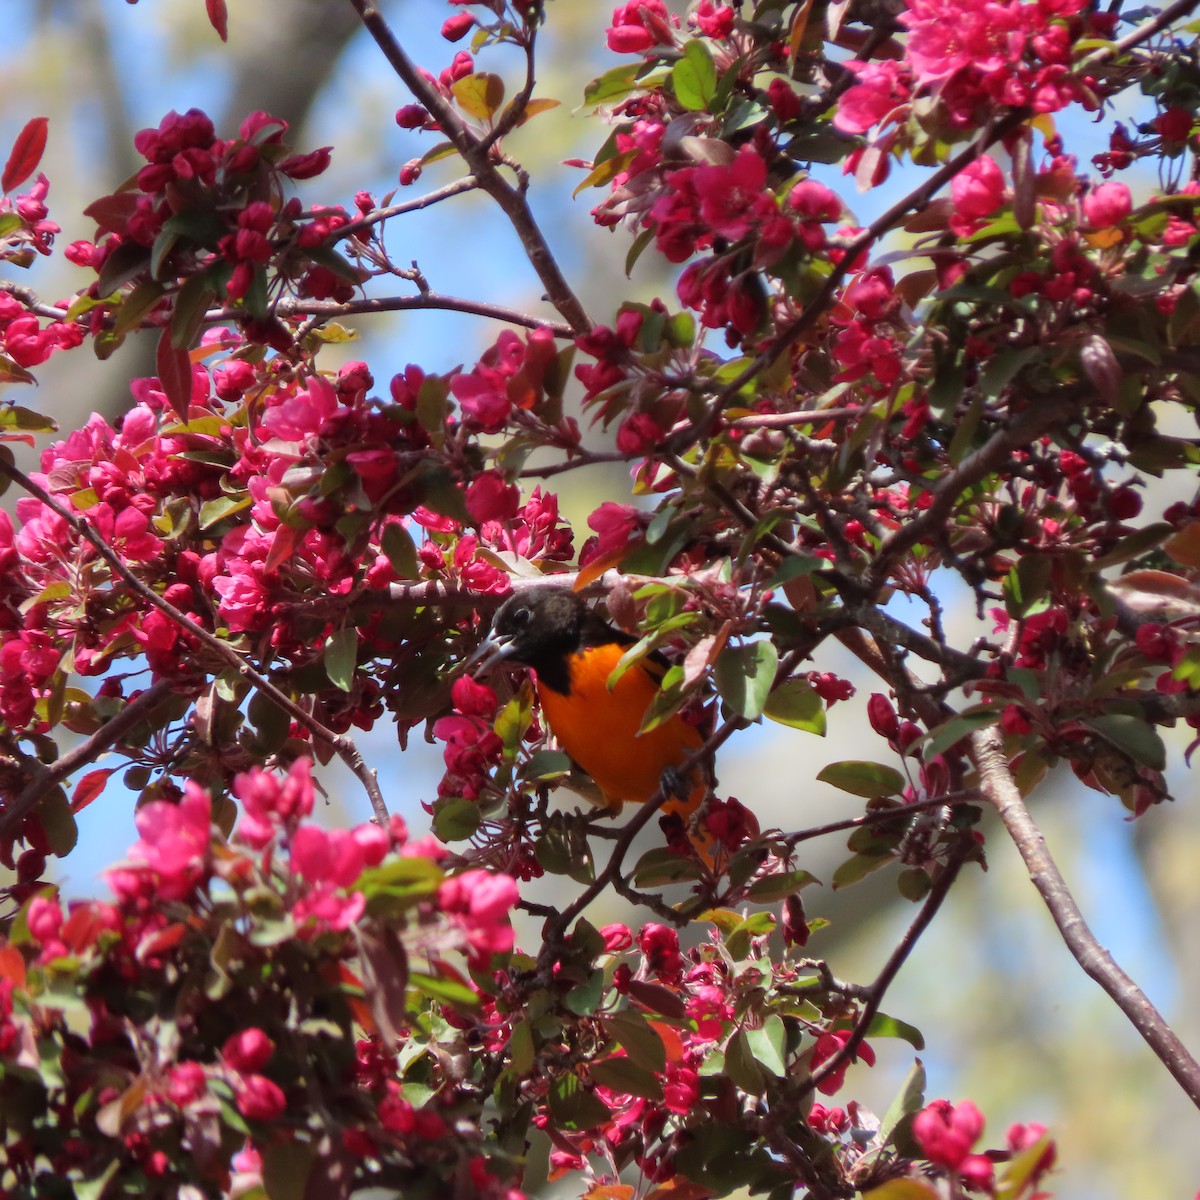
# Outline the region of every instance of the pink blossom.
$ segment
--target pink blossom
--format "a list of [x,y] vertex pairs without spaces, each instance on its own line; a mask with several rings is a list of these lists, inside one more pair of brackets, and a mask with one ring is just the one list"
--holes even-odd
[[446,41],[455,42],[461,40],[476,22],[473,14],[462,12],[449,17],[441,26],[441,35]]
[[956,215],[969,221],[988,216],[997,210],[1004,202],[1005,182],[1002,170],[991,156],[984,154],[967,166],[952,179],[951,189]]
[[511,876],[473,868],[446,880],[439,887],[437,898],[439,907],[462,931],[466,939],[468,957],[472,965],[478,969],[485,967],[494,955],[508,953],[513,947],[513,934],[508,914],[519,897],[516,881]]
[[717,165],[695,168],[691,181],[699,202],[699,216],[713,232],[732,241],[740,239],[756,227],[763,218],[775,211],[775,200],[764,190],[766,182],[766,162],[752,145],[745,145],[738,152],[732,163],[724,166]]
[[242,1077],[237,1084],[236,1101],[238,1109],[247,1119],[266,1123],[277,1120],[287,1110],[286,1098],[281,1088],[271,1080],[261,1074],[250,1074]]
[[206,1071],[201,1063],[190,1060],[178,1063],[171,1068],[168,1076],[167,1095],[173,1104],[181,1108],[193,1103],[205,1095],[207,1091],[208,1079]]
[[275,1043],[258,1027],[248,1027],[229,1037],[222,1047],[221,1055],[228,1066],[237,1071],[246,1073],[260,1071],[270,1061],[275,1049]]
[[348,888],[359,878],[365,865],[365,856],[362,847],[348,831],[341,829],[325,830],[314,824],[304,824],[295,831],[291,840],[291,859],[293,867],[299,875],[311,883],[319,884],[328,883],[336,887]]
[[323,931],[341,932],[350,928],[361,918],[366,906],[366,897],[359,891],[342,892],[329,884],[321,884],[301,896],[293,906],[292,916],[302,937],[311,937]]
[[271,435],[287,441],[312,442],[318,437],[327,421],[332,417],[338,406],[337,394],[331,382],[321,377],[313,376],[292,393],[282,392],[262,416],[261,425]]
[[687,1114],[691,1112],[699,1099],[700,1091],[698,1073],[690,1067],[669,1065],[663,1088],[663,1104],[668,1111],[678,1114]]
[[1020,4],[980,0],[909,0],[908,11],[898,18],[910,30],[906,48],[907,57],[918,80],[927,83],[936,83],[947,79],[957,71],[970,68],[982,73],[999,72],[1022,58],[1026,39]]
[[618,953],[631,947],[633,943],[633,936],[629,927],[623,924],[610,924],[600,928],[599,932],[604,942],[605,953]]
[[733,33],[735,14],[734,10],[730,5],[716,3],[712,0],[700,0],[688,19],[704,36],[715,39],[726,39]]
[[678,932],[671,927],[657,923],[646,923],[638,933],[637,941],[649,971],[668,981],[677,979],[681,971],[683,961],[680,952]]
[[873,61],[862,63],[851,60],[843,65],[855,74],[856,82],[841,96],[833,121],[834,127],[848,134],[864,134],[875,125],[883,122],[910,99],[911,92],[908,65],[892,60]]
[[955,1106],[944,1100],[936,1100],[917,1113],[913,1121],[912,1132],[923,1154],[930,1160],[952,1169],[958,1169],[983,1131],[984,1117],[973,1103],[965,1101]]
[[455,374],[450,381],[451,392],[459,402],[468,425],[484,433],[494,433],[502,429],[512,410],[512,406],[503,378],[496,373],[478,369],[474,372]]
[[311,773],[312,763],[308,757],[301,757],[292,764],[285,779],[281,780],[277,775],[256,768],[235,777],[231,791],[242,803],[242,818],[238,826],[238,838],[261,849],[274,834],[277,825],[293,824],[311,814],[314,801],[314,786]]
[[511,520],[517,514],[520,498],[519,489],[514,485],[508,483],[498,471],[488,469],[476,476],[467,487],[465,497],[466,506],[473,520],[481,526],[487,522]]
[[580,556],[581,565],[586,565],[597,558],[608,557],[629,545],[634,535],[642,526],[642,519],[637,509],[630,505],[606,501],[589,516],[587,522],[598,536],[585,544]]
[[135,813],[135,822],[142,838],[129,850],[126,866],[106,873],[110,884],[121,898],[134,898],[141,893],[141,884],[147,880],[152,883],[155,892],[162,900],[181,900],[191,892],[206,871],[211,838],[211,803],[208,793],[189,780],[179,804],[156,800],[143,805]]
[[1085,195],[1082,202],[1083,215],[1088,224],[1094,228],[1105,228],[1118,225],[1126,219],[1132,210],[1132,198],[1128,187],[1123,182],[1109,181],[1100,184]]
[[[841,1051],[852,1035],[849,1029],[822,1033],[818,1038],[811,1057],[811,1069],[815,1072],[828,1060]],[[849,1061],[843,1063],[819,1084],[817,1090],[826,1095],[834,1095],[843,1085]],[[873,1048],[865,1041],[860,1043],[850,1061],[863,1061],[869,1066],[873,1066],[876,1058]]]
[[613,11],[611,26],[607,32],[607,43],[609,48],[618,53],[642,53],[657,44],[670,45],[674,40],[671,25],[672,20],[662,0],[631,0]]

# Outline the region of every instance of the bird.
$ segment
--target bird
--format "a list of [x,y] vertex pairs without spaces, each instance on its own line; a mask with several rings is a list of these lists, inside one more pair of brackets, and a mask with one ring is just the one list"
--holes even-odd
[[527,589],[512,596],[498,609],[488,636],[469,661],[479,664],[477,671],[504,661],[532,669],[541,712],[565,753],[597,784],[610,810],[617,811],[625,804],[644,804],[662,789],[669,795],[662,808],[688,819],[709,794],[700,772],[693,768],[683,780],[674,775],[686,760],[704,745],[704,735],[677,712],[651,729],[641,730],[648,708],[658,695],[667,664],[658,654],[646,655],[630,666],[610,688],[609,679],[621,658],[637,639],[609,624],[576,593],[562,589]]

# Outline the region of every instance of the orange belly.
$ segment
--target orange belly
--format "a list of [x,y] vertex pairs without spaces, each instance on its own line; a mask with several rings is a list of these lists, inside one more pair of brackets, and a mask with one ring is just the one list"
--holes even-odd
[[[538,695],[545,718],[566,753],[593,778],[614,809],[624,803],[644,803],[658,790],[664,769],[677,766],[704,743],[699,731],[676,714],[649,732],[639,733],[648,708],[659,691],[656,681],[641,664],[635,664],[623,674],[611,691],[606,682],[625,648],[614,646],[589,649],[571,658],[571,693],[566,696],[538,682]],[[669,802],[665,808],[687,812],[697,807],[706,792],[700,783],[686,801]]]

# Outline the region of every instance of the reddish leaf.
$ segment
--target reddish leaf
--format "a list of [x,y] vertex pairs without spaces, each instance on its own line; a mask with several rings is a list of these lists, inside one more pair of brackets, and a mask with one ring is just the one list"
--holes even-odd
[[206,6],[209,19],[212,26],[223,42],[227,41],[227,10],[225,0],[206,0]]
[[114,193],[101,197],[84,209],[84,214],[96,223],[101,230],[122,234],[126,233],[128,220],[136,210],[138,202],[138,194],[132,191]]
[[104,924],[101,914],[96,907],[89,905],[80,905],[72,910],[61,928],[59,936],[70,952],[77,954],[95,945],[97,937],[103,932]]
[[168,401],[181,420],[187,421],[192,389],[192,370],[190,356],[186,349],[175,349],[172,343],[170,327],[163,329],[158,345],[156,359],[157,373]]
[[7,193],[25,181],[37,167],[46,147],[48,127],[48,117],[35,117],[28,122],[18,135],[0,178],[0,191]]
[[17,948],[10,946],[0,947],[0,979],[10,980],[18,987],[24,987],[26,979],[26,964],[23,956]]
[[185,922],[175,922],[139,941],[136,956],[139,961],[143,962],[164,954],[180,944],[189,929]]
[[74,789],[71,803],[73,812],[78,813],[101,794],[108,779],[112,775],[115,768],[93,770],[82,777]]

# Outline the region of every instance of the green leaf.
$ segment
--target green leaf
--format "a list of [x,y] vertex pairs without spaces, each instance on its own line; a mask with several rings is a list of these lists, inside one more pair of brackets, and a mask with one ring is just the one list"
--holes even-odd
[[462,841],[469,837],[479,828],[481,817],[478,803],[462,797],[448,797],[435,802],[432,823],[433,833],[444,842]]
[[925,1040],[920,1031],[913,1026],[896,1018],[878,1012],[871,1022],[866,1032],[866,1038],[878,1038],[882,1037],[897,1038],[907,1042],[919,1051],[925,1049]]
[[199,526],[201,530],[206,530],[228,517],[250,507],[253,502],[248,494],[243,493],[239,495],[219,496],[205,502],[201,507],[199,515]]
[[836,890],[853,885],[893,861],[890,856],[856,854],[836,868],[832,881],[832,888]]
[[725,1074],[738,1087],[750,1095],[759,1095],[765,1090],[766,1080],[763,1071],[750,1048],[745,1029],[739,1029],[728,1042],[725,1053]]
[[793,678],[787,680],[770,693],[763,711],[765,716],[778,723],[823,737],[826,732],[826,711],[822,700],[805,679]]
[[36,810],[51,851],[57,858],[65,857],[75,847],[78,837],[78,830],[70,802],[64,789],[58,785],[43,797]]
[[899,1092],[888,1108],[882,1120],[879,1133],[879,1144],[886,1146],[890,1141],[898,1125],[905,1117],[918,1111],[925,1106],[924,1091],[926,1084],[926,1075],[921,1061],[917,1058],[904,1081]]
[[619,99],[640,87],[637,77],[642,67],[641,63],[635,62],[615,67],[590,81],[584,89],[583,101],[585,105],[594,105]]
[[929,732],[923,750],[924,757],[928,760],[946,751],[973,732],[996,724],[1000,717],[1000,711],[994,706],[989,705],[965,711],[942,723]]
[[759,1028],[746,1030],[747,1046],[755,1061],[776,1078],[785,1078],[787,1073],[786,1056],[786,1030],[782,1018],[772,1012]]
[[778,652],[771,641],[762,640],[728,647],[718,657],[714,667],[714,677],[719,694],[734,712],[750,721],[758,720],[762,714],[772,687],[778,665]]
[[1165,747],[1157,731],[1142,718],[1130,714],[1110,713],[1084,719],[1083,723],[1136,762],[1157,771],[1165,770],[1166,754]]
[[1016,377],[1024,366],[1043,352],[1041,346],[1029,346],[1024,348],[1001,351],[990,358],[980,377],[979,388],[986,398],[997,398]]
[[437,1001],[449,1004],[457,1008],[471,1010],[479,1007],[479,996],[466,984],[449,977],[433,976],[418,972],[411,972],[408,981],[410,986],[425,995]]
[[391,521],[385,526],[381,539],[381,549],[399,578],[404,579],[416,579],[419,575],[419,568],[415,544],[411,535],[399,521]]
[[554,1080],[550,1086],[548,1098],[551,1115],[558,1126],[568,1130],[587,1130],[605,1124],[612,1116],[608,1107],[574,1074],[563,1074]]
[[414,856],[389,860],[378,866],[368,868],[362,872],[355,886],[368,900],[377,895],[386,895],[393,897],[426,896],[435,892],[444,879],[444,872],[430,860]]
[[512,1068],[519,1075],[523,1076],[531,1070],[535,1062],[536,1050],[532,1027],[529,1021],[521,1021],[514,1026],[509,1038],[508,1047]]
[[619,1094],[633,1094],[656,1102],[663,1098],[662,1085],[653,1072],[632,1057],[618,1056],[594,1062],[589,1066],[589,1072],[594,1082],[610,1089]]
[[870,799],[882,798],[902,794],[906,785],[905,777],[896,768],[867,761],[848,760],[827,765],[816,777],[818,781],[824,782],[855,795]]
[[612,1014],[604,1019],[603,1024],[609,1036],[627,1051],[630,1056],[656,1072],[664,1070],[666,1063],[666,1049],[660,1036],[643,1016],[637,1010],[629,1009]]
[[270,1200],[303,1200],[308,1193],[308,1183],[316,1158],[315,1148],[296,1139],[267,1146],[263,1153],[263,1185]]
[[701,40],[689,40],[682,56],[675,64],[671,71],[671,79],[677,100],[687,109],[695,111],[707,110],[717,91],[717,76],[711,55],[706,45]]
[[634,239],[627,254],[625,262],[625,273],[628,279],[631,274],[634,266],[641,255],[654,239],[656,230],[652,227],[645,229]]
[[499,76],[484,72],[477,72],[459,79],[451,85],[451,89],[460,107],[469,115],[479,120],[490,120],[504,103],[504,84]]
[[1053,559],[1048,555],[1030,554],[1023,555],[1004,580],[1003,589],[1006,610],[1010,616],[1017,618],[1027,615],[1033,606],[1044,598],[1048,593],[1053,567]]
[[352,686],[357,665],[359,637],[357,629],[350,625],[330,635],[325,644],[324,661],[326,673],[333,684],[344,692],[349,692]]
[[759,879],[748,889],[747,898],[754,903],[774,903],[790,897],[803,888],[820,881],[806,870],[795,870]]

